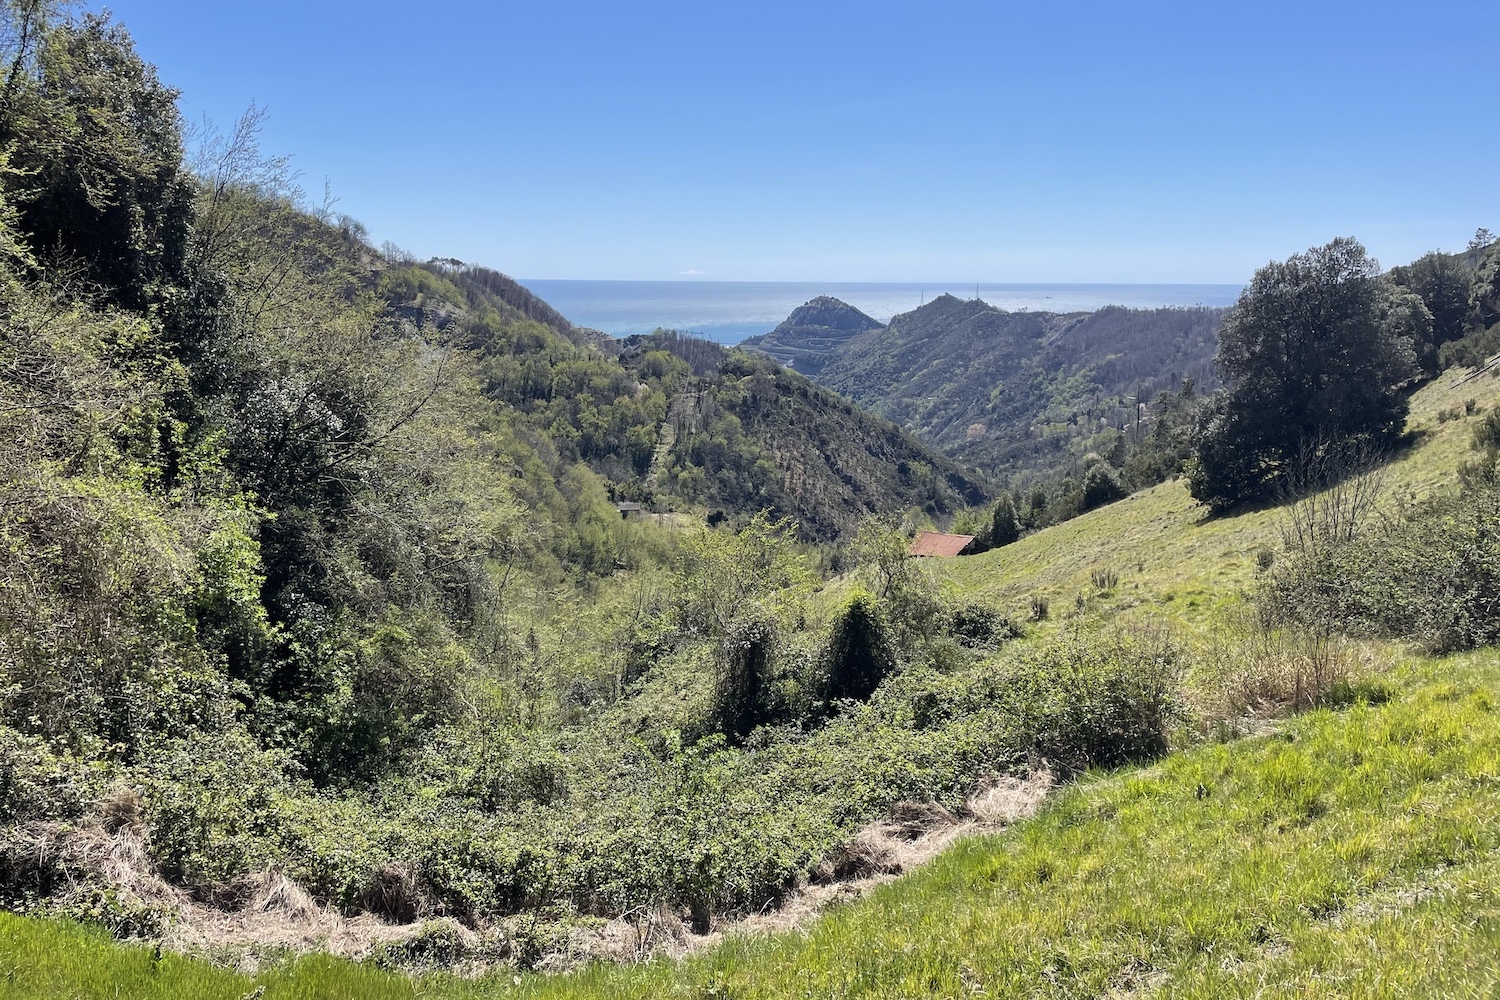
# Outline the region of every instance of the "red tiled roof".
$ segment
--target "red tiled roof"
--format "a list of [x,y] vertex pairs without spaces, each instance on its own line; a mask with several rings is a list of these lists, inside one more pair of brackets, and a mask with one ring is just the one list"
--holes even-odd
[[909,548],[909,554],[915,556],[949,557],[958,555],[973,541],[975,536],[929,532],[925,531],[919,533]]

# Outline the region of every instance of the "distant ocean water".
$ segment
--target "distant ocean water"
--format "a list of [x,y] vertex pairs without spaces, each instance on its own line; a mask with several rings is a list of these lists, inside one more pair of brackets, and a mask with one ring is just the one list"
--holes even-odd
[[[576,325],[598,329],[617,337],[647,333],[659,327],[681,330],[730,344],[771,331],[797,307],[820,294],[840,298],[882,322],[946,292],[965,299],[975,296],[975,284],[676,281],[613,281],[530,279],[521,282]],[[1110,304],[1142,309],[1169,306],[1227,306],[1233,304],[1242,288],[1236,285],[1177,284],[978,284],[978,294],[984,301],[1010,311],[1090,312]]]

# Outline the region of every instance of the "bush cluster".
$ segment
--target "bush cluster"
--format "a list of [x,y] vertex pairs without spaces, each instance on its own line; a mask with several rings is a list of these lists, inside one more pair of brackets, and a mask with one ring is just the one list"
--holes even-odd
[[1320,545],[1279,562],[1266,576],[1259,603],[1268,618],[1320,633],[1332,630],[1348,634],[1392,637],[1413,641],[1429,651],[1442,652],[1491,644],[1500,639],[1500,483],[1492,473],[1476,475],[1459,493],[1426,499],[1372,524],[1340,544]]

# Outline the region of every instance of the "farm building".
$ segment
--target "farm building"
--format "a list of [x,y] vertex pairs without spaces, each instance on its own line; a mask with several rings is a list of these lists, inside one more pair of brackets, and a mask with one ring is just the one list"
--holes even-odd
[[913,541],[908,551],[909,555],[923,557],[951,557],[965,553],[975,540],[975,536],[924,531],[919,533]]

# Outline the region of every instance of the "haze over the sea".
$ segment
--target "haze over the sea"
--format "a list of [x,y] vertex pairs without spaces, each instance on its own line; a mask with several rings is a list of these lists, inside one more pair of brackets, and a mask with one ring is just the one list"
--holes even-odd
[[882,322],[947,292],[967,300],[976,296],[1007,311],[1089,312],[1111,304],[1141,309],[1169,306],[1225,306],[1232,305],[1242,286],[1227,284],[1069,284],[870,282],[611,281],[524,279],[523,284],[557,309],[574,324],[603,331],[617,337],[650,332],[659,327],[695,333],[723,343],[734,343],[772,330],[798,306],[819,295],[833,295]]

